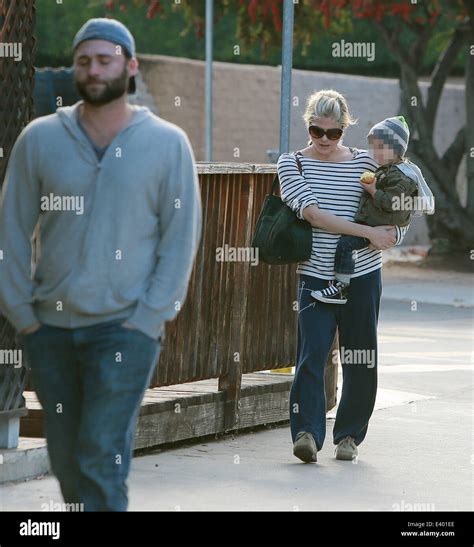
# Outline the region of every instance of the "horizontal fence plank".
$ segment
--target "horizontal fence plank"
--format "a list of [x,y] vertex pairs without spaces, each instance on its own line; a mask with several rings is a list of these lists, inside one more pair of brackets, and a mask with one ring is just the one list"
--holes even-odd
[[276,174],[276,164],[254,164],[246,163],[224,162],[220,163],[215,161],[211,163],[198,161],[196,163],[198,174],[224,174],[255,173],[269,173]]

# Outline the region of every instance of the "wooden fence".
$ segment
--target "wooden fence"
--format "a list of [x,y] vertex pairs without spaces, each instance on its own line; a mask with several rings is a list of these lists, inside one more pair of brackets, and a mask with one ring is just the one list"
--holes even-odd
[[[186,300],[176,319],[166,324],[166,335],[150,387],[161,387],[214,378],[219,378],[218,389],[225,392],[224,426],[230,430],[237,422],[242,374],[295,366],[297,334],[297,282],[296,265],[272,266],[259,262],[256,250],[251,248],[252,235],[265,197],[269,192],[276,170],[275,164],[223,163],[211,163],[197,162],[203,209],[203,233],[191,277]],[[328,358],[325,377],[327,405],[329,411],[336,403],[337,366]],[[235,260],[241,252],[245,260]],[[332,349],[337,348],[337,338]]]
[[[237,423],[242,375],[246,373],[283,368],[295,365],[297,333],[297,284],[296,265],[272,266],[259,262],[256,250],[251,248],[252,234],[265,197],[269,191],[276,171],[275,164],[259,165],[232,163],[198,163],[198,167],[203,207],[203,234],[192,273],[186,301],[176,319],[166,324],[166,334],[159,360],[150,387],[160,387],[213,378],[219,378],[219,390],[225,391],[225,428],[230,429]],[[328,358],[325,375],[327,410],[336,404],[337,365],[331,360],[332,352],[337,346],[337,337]]]
[[[287,367],[295,364],[297,324],[297,284],[296,265],[272,266],[256,261],[256,254],[252,255],[251,240],[257,218],[276,171],[275,164],[221,163],[197,162],[203,205],[203,235],[191,279],[186,302],[176,320],[167,324],[165,340],[151,387],[163,386],[210,378],[219,378],[219,389],[226,391],[226,427],[230,429],[237,419],[241,378],[243,373]],[[337,367],[329,358],[326,370],[327,409],[334,407],[336,394]],[[240,252],[245,255],[246,260],[234,260]]]

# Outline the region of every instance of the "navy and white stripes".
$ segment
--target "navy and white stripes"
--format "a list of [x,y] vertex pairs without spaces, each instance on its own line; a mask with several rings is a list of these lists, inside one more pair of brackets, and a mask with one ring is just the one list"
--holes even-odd
[[[319,208],[352,222],[358,209],[360,198],[364,190],[359,183],[360,176],[365,170],[375,171],[378,166],[365,150],[355,150],[355,158],[344,162],[326,162],[299,155],[303,170],[303,177],[300,173],[294,155],[285,153],[280,156],[277,165],[282,200],[301,218],[303,209],[309,205],[316,204]],[[313,227],[313,245],[310,260],[298,264],[297,273],[300,273],[328,280],[334,279],[334,260],[336,248],[340,235]],[[382,265],[381,251],[365,249],[357,251],[353,278],[378,270]],[[401,228],[397,227],[397,245],[401,243],[409,226]]]

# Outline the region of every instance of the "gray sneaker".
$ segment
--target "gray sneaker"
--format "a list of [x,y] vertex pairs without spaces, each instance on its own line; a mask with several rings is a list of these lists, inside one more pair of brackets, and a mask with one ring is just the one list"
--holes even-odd
[[337,446],[335,451],[336,459],[343,460],[352,460],[356,458],[358,454],[358,450],[353,437],[347,436],[339,442]]
[[300,459],[306,463],[311,462],[317,462],[317,447],[314,439],[311,433],[302,431],[297,434],[293,450],[293,454]]

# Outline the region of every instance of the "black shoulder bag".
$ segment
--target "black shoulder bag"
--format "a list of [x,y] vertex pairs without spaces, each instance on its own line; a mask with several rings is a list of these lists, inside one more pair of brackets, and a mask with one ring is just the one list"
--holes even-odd
[[[259,257],[264,263],[279,265],[305,261],[310,258],[312,247],[312,226],[305,220],[299,219],[293,211],[274,193],[279,182],[278,172],[272,184],[271,191],[266,197],[261,211],[257,221],[254,236],[252,242],[252,247],[258,248]],[[296,152],[295,157],[299,171],[303,176],[302,165]]]

